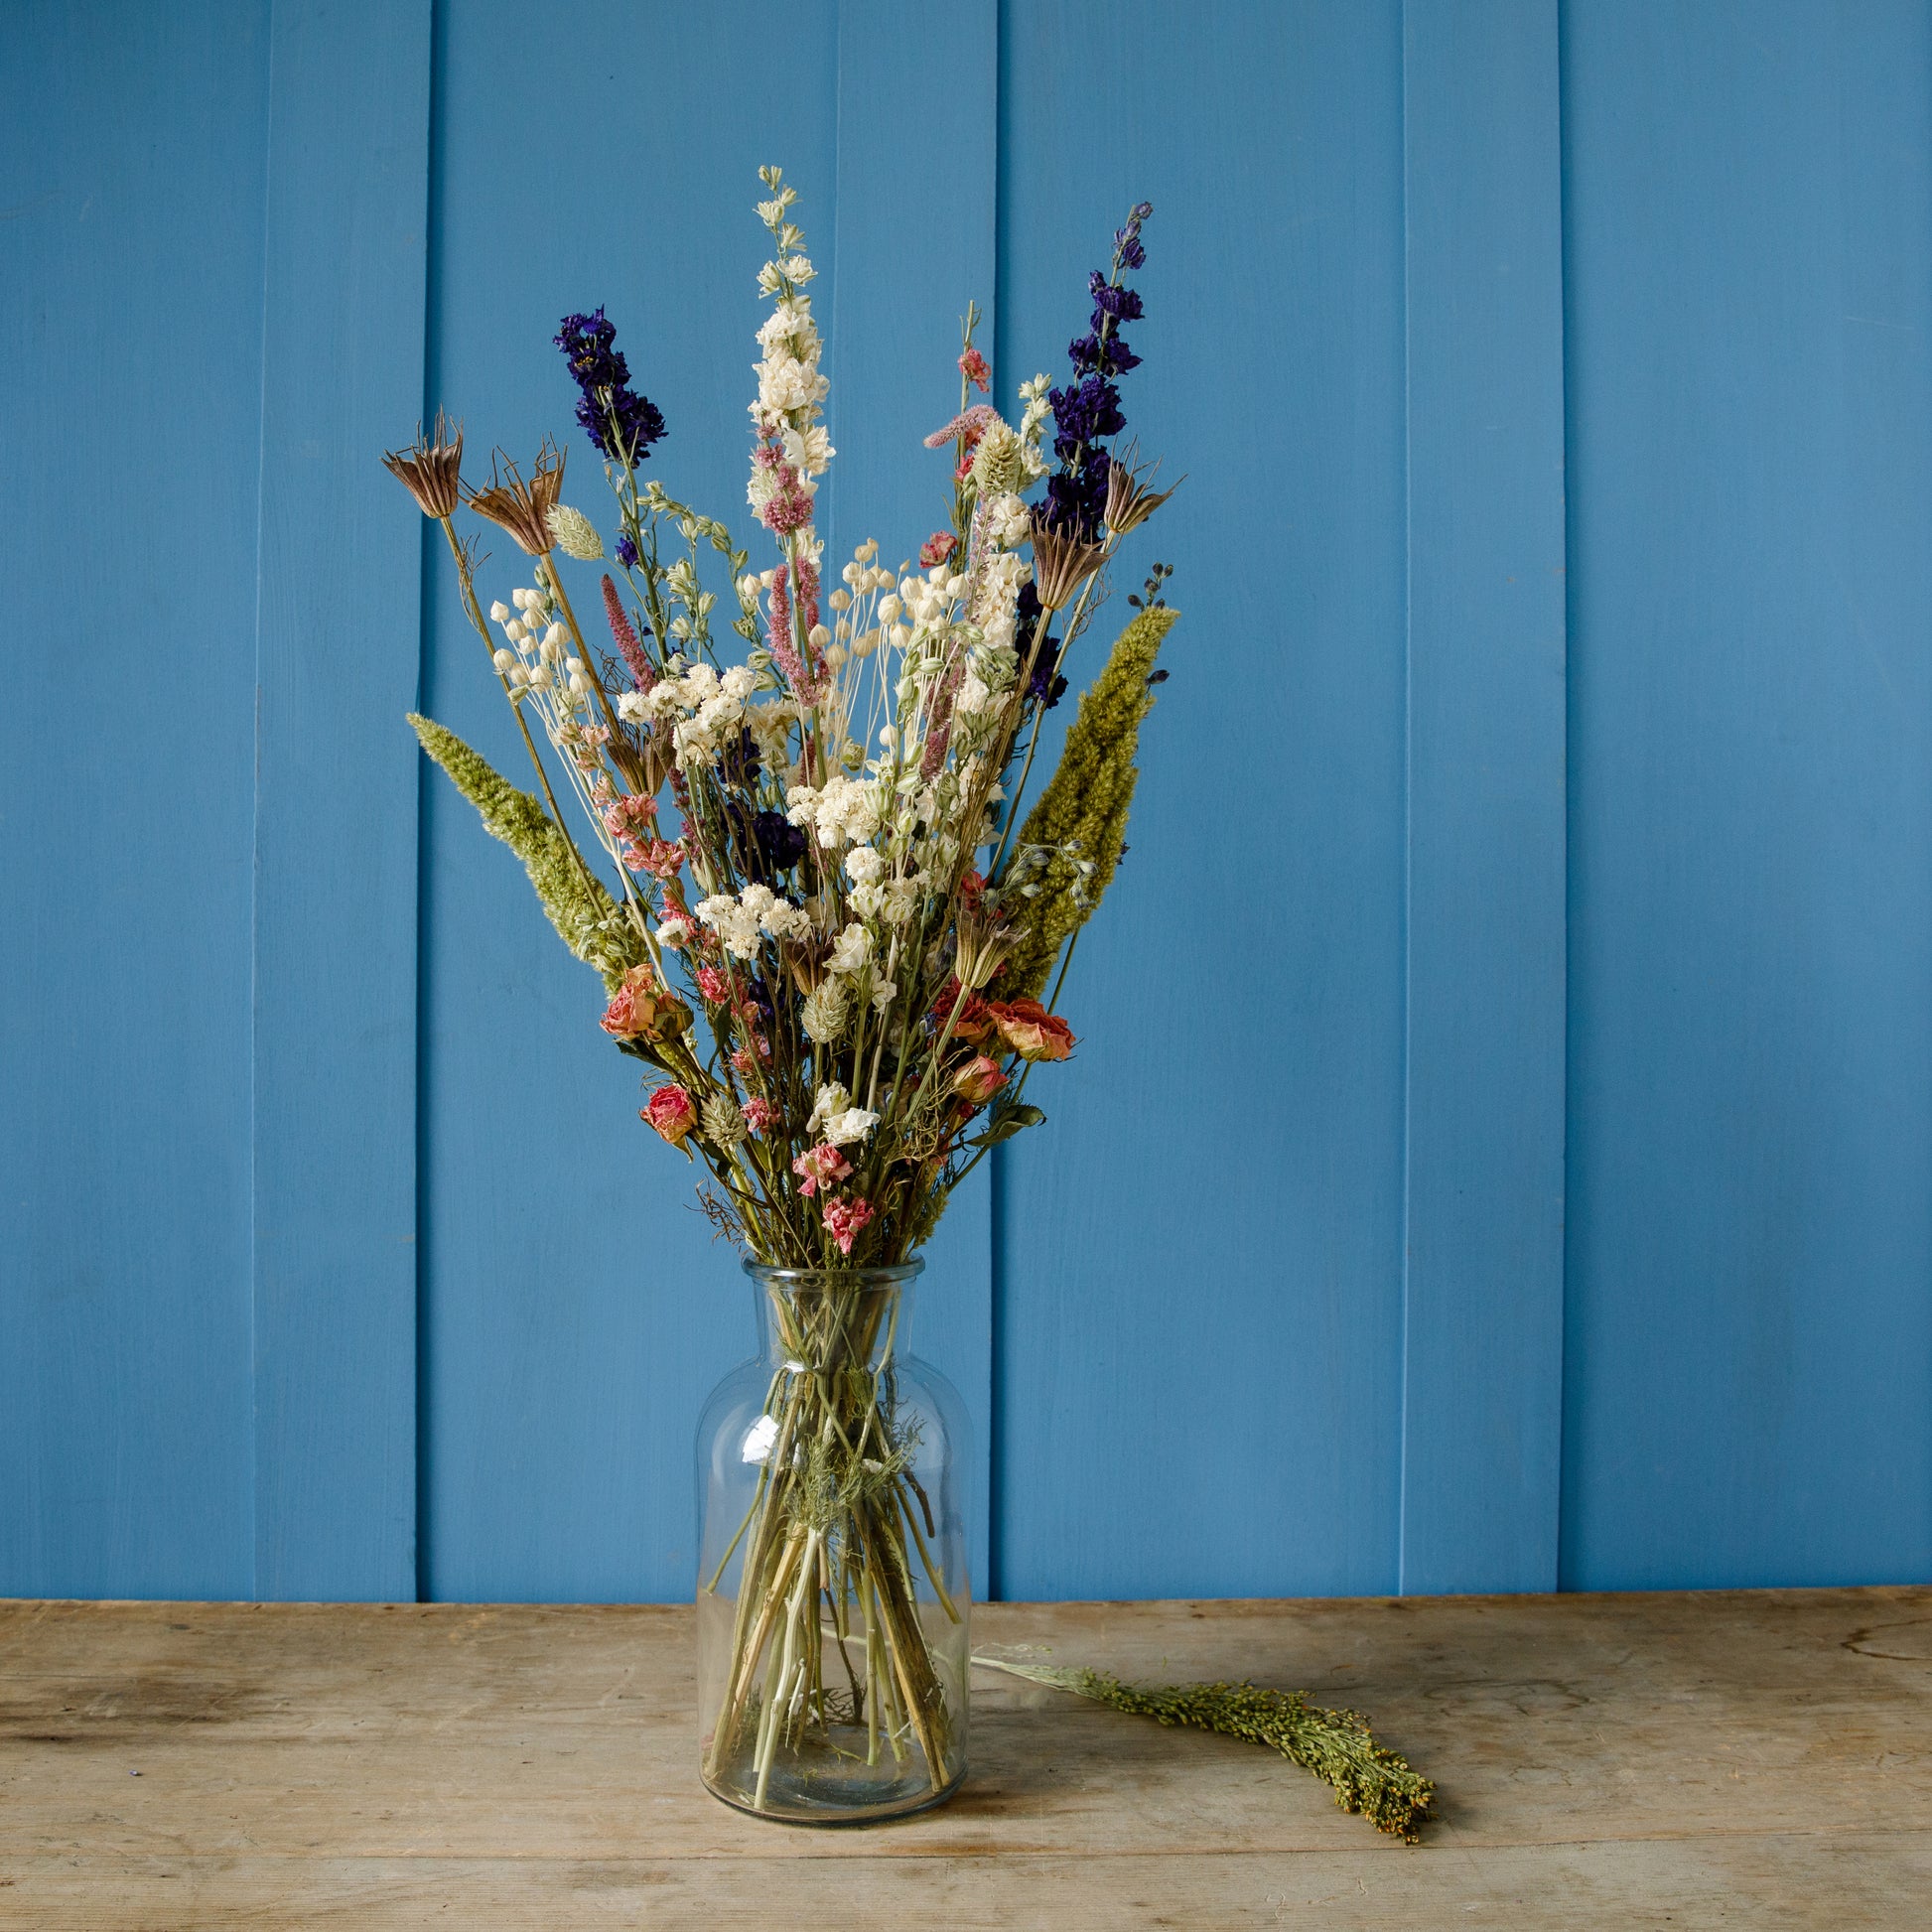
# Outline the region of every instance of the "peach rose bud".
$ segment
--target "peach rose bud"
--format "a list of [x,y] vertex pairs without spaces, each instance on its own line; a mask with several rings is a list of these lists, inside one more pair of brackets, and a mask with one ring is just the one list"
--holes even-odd
[[951,1083],[954,1092],[976,1107],[985,1103],[1007,1082],[1007,1075],[998,1060],[981,1053],[959,1068]]

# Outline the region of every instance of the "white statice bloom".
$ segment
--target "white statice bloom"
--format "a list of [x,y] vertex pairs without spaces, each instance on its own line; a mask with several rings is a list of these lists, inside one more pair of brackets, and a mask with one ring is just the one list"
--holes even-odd
[[740,664],[727,669],[720,682],[721,695],[741,705],[751,697],[756,687],[756,676],[747,666]]
[[876,1011],[883,1014],[890,1008],[898,990],[896,982],[885,978],[877,978],[874,983],[871,1000]]
[[761,924],[772,937],[780,939],[801,939],[810,936],[814,929],[812,916],[802,908],[781,899],[761,916]]
[[826,963],[828,971],[841,976],[857,973],[870,962],[874,946],[873,936],[864,924],[855,921],[847,924],[835,939],[832,951]]
[[830,1116],[823,1122],[822,1135],[824,1142],[836,1147],[850,1145],[864,1140],[877,1125],[880,1117],[877,1113],[856,1107],[851,1107]]
[[621,694],[616,703],[616,709],[620,717],[627,722],[642,724],[648,722],[650,716],[646,694],[633,690]]
[[796,784],[787,789],[787,817],[794,826],[811,829],[821,846],[831,849],[872,839],[883,821],[878,785],[836,773],[822,788]]
[[795,253],[785,259],[782,266],[784,277],[794,284],[801,284],[814,278],[815,270],[809,259],[801,253]]
[[928,875],[923,871],[908,878],[893,880],[886,888],[880,915],[890,924],[900,925],[906,923],[917,909],[924,893]]
[[646,693],[625,693],[625,700],[636,700],[633,709],[621,712],[624,717],[655,723],[668,721],[678,717],[683,709],[678,681],[672,679],[661,679]]
[[758,913],[730,895],[714,895],[699,902],[694,911],[700,923],[716,933],[728,952],[738,958],[752,958],[758,954],[760,936]]
[[849,1110],[852,1105],[852,1096],[842,1083],[834,1081],[819,1086],[812,1112],[808,1118],[805,1131],[808,1138],[814,1135],[823,1122]]
[[857,886],[863,887],[875,885],[885,872],[887,863],[885,857],[870,845],[857,845],[845,855],[845,865],[848,875]]

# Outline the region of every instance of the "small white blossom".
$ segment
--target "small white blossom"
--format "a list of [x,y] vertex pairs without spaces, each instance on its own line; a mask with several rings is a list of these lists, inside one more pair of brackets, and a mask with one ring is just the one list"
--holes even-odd
[[823,1122],[850,1109],[853,1097],[841,1082],[833,1081],[820,1086],[817,1092],[814,1107],[806,1125],[807,1138],[814,1136]]
[[877,1113],[853,1106],[826,1118],[821,1131],[824,1141],[834,1146],[845,1146],[864,1140],[878,1123],[880,1117]]
[[836,939],[826,966],[831,973],[843,975],[856,973],[870,961],[874,945],[872,934],[864,924],[855,921],[847,924]]

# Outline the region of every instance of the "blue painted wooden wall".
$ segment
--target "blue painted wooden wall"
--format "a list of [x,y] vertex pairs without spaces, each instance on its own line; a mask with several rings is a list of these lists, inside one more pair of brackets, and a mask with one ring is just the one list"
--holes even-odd
[[[0,714],[0,1593],[675,1599],[691,1583],[690,1425],[702,1393],[748,1342],[749,1297],[633,1117],[635,1079],[596,1033],[597,985],[556,947],[515,868],[419,762],[400,713],[417,700],[510,764],[510,727],[412,509],[373,460],[440,402],[515,454],[570,420],[555,320],[603,301],[672,433],[657,456],[668,486],[740,519],[760,161],[780,159],[801,190],[832,347],[832,537],[905,551],[931,524],[958,311],[978,297],[1003,389],[1061,360],[1091,264],[1130,200],[1156,202],[1129,416],[1189,483],[1153,528],[1180,609],[1126,866],[1070,982],[1080,1059],[941,1234],[917,1320],[980,1424],[978,1576],[1003,1595],[1285,1593],[1926,1580],[1932,1551],[1932,7],[1819,0],[1309,0],[1304,4],[965,0],[941,12],[864,0],[576,6],[565,34],[509,0],[210,0],[194,8],[21,0],[0,24],[13,110],[0,134],[0,415],[13,433],[13,673]],[[580,444],[572,499],[602,487]]]

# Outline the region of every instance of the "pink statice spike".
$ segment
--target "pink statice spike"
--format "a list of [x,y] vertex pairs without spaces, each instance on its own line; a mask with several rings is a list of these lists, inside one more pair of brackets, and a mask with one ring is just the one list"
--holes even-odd
[[615,641],[638,692],[648,692],[657,680],[656,670],[641,645],[635,630],[622,607],[617,588],[611,576],[606,574],[601,581],[607,617]]

